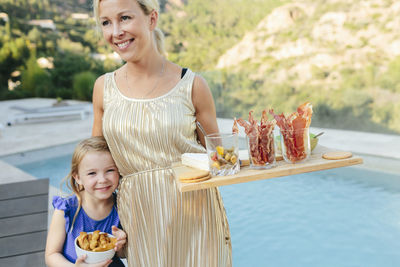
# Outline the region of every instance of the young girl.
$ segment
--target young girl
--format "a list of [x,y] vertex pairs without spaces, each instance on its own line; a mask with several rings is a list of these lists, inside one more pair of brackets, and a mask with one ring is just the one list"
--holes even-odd
[[75,194],[70,198],[53,197],[53,205],[55,209],[48,232],[45,255],[46,264],[50,267],[73,266],[90,266],[94,267],[113,266],[124,266],[120,259],[116,257],[112,260],[90,265],[84,262],[86,256],[77,258],[74,245],[74,241],[81,231],[88,232],[98,230],[112,234],[117,237],[117,242],[114,248],[120,257],[122,254],[122,249],[126,242],[126,233],[115,226],[119,224],[119,219],[116,207],[114,192],[118,185],[119,181],[119,172],[109,151],[106,141],[101,137],[93,137],[81,141],[76,147],[72,157],[71,170],[67,177],[69,186]]

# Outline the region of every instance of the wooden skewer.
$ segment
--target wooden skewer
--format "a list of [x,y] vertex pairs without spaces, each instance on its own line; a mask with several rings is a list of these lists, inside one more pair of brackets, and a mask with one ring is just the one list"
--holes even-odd
[[319,133],[312,138],[316,138],[322,135],[323,134],[325,133],[323,132],[321,132]]
[[196,121],[196,124],[202,133],[203,133],[204,137],[207,135],[204,129],[201,125],[199,121]]

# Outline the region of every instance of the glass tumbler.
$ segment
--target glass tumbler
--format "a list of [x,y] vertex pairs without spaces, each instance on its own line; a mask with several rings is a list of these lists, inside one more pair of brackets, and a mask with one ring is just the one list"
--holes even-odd
[[210,173],[214,176],[219,176],[232,175],[237,173],[240,169],[239,157],[238,148],[238,134],[228,134],[216,133],[214,134],[206,135],[205,137],[207,153],[208,157]]
[[250,165],[250,168],[257,169],[268,169],[274,166],[276,162],[275,155],[275,150],[274,135],[272,130],[268,135],[264,136],[259,136],[256,134],[250,134],[246,136],[247,140],[248,149]]
[[311,153],[310,144],[309,128],[299,128],[301,129],[290,130],[286,130],[280,129],[281,145],[282,154],[285,161],[289,163],[298,163],[306,161],[309,157]]

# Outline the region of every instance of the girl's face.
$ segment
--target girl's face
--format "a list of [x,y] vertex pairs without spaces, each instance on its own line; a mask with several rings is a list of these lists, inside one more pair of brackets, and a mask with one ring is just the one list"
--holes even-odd
[[112,49],[118,53],[123,60],[128,61],[134,61],[140,59],[143,54],[150,49],[153,44],[152,38],[154,29],[157,21],[157,12],[153,11],[150,15],[146,16],[136,0],[101,0],[99,6],[99,13],[100,23],[105,40],[111,45]]
[[74,177],[78,184],[82,185],[85,189],[84,192],[89,195],[92,199],[101,200],[106,200],[110,198],[118,185],[119,179],[119,174],[116,166],[109,152],[98,152],[94,151],[92,152],[88,152],[83,158],[79,165],[78,172]]

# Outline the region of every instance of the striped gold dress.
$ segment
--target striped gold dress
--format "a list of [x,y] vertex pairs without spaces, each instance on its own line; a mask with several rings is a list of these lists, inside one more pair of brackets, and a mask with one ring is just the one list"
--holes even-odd
[[177,188],[173,172],[170,167],[173,162],[180,161],[181,154],[188,152],[204,152],[204,148],[197,141],[195,121],[195,111],[191,98],[192,87],[195,75],[192,71],[188,70],[182,79],[165,95],[151,99],[134,99],[126,97],[118,90],[113,73],[105,74],[104,97],[103,134],[109,145],[112,155],[123,178],[120,183],[117,202],[121,223],[128,236],[126,253],[129,266],[195,267],[231,266],[231,244],[228,224],[220,193],[217,188],[181,193]]

